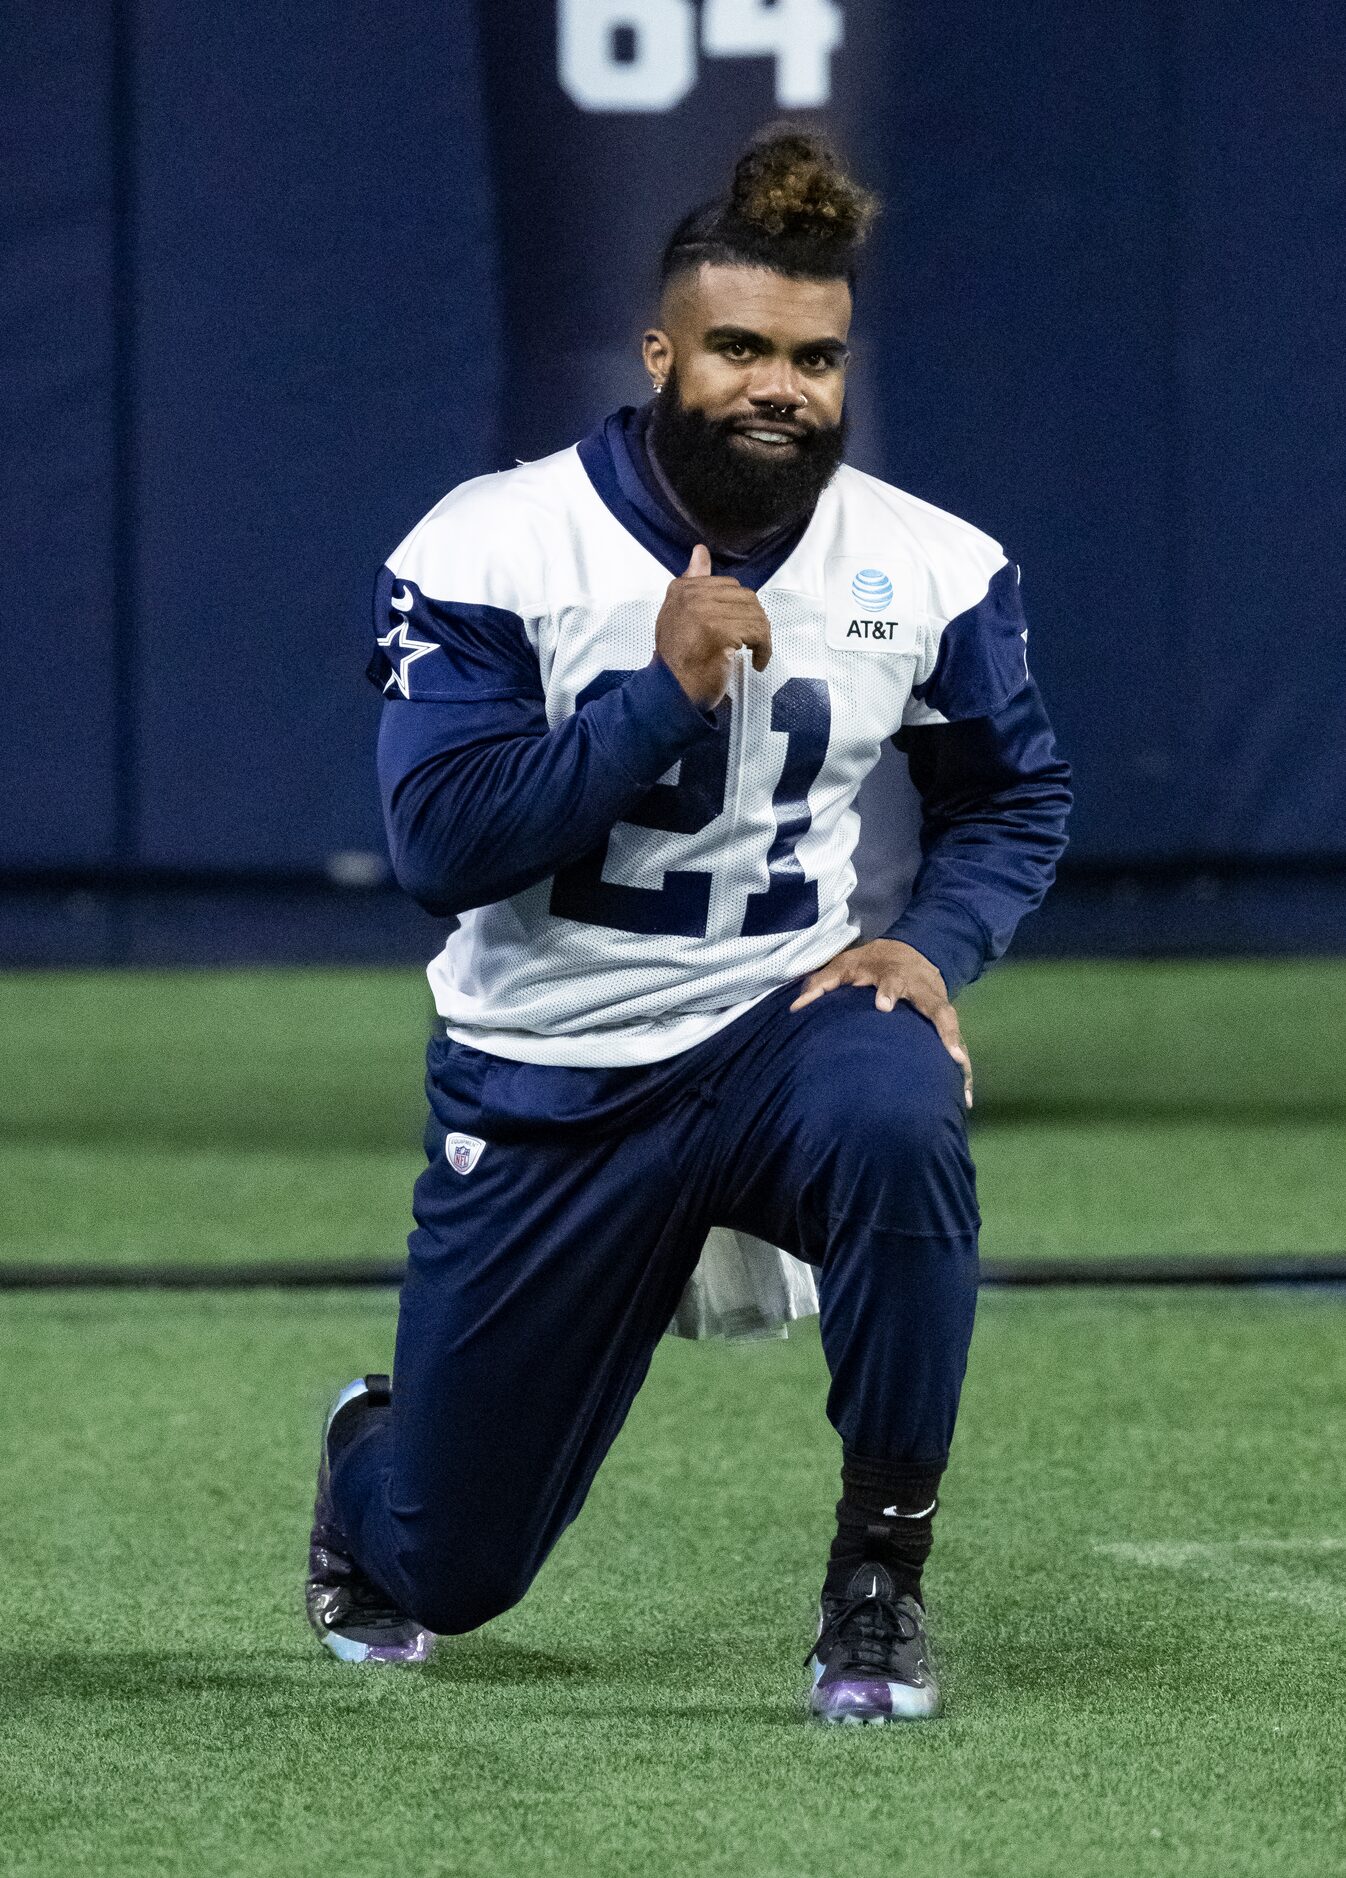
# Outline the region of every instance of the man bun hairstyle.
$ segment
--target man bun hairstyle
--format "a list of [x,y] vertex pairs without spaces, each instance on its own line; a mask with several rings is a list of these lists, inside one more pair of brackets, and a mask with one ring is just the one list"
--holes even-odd
[[727,195],[694,210],[676,227],[663,252],[660,283],[666,285],[675,275],[706,262],[762,266],[792,277],[815,279],[845,278],[853,286],[858,252],[880,208],[878,198],[853,180],[833,145],[824,136],[786,121],[762,129],[738,160]]

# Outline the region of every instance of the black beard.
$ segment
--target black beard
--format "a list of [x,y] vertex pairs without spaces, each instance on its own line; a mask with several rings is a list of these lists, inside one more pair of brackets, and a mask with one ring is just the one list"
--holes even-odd
[[743,419],[714,420],[682,403],[675,371],[670,371],[661,394],[654,402],[648,436],[661,469],[691,515],[709,528],[749,534],[784,527],[809,515],[843,459],[848,425],[844,409],[838,425],[807,428],[789,459],[778,463],[751,456],[732,443],[731,432]]

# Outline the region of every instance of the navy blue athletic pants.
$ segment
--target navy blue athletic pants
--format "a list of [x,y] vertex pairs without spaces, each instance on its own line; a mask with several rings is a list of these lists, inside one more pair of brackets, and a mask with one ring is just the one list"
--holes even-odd
[[[826,1413],[851,1451],[871,1458],[940,1464],[947,1458],[974,1320],[979,1216],[962,1103],[962,1077],[931,1024],[906,1003],[880,1013],[872,989],[841,987],[792,1015],[793,984],[781,988],[701,1045],[649,1067],[597,1070],[520,1065],[438,1037],[428,1047],[427,1168],[418,1181],[398,1330],[391,1415],[371,1418],[334,1464],[332,1488],[338,1518],[363,1569],[412,1616],[442,1635],[472,1630],[518,1601],[583,1501],[643,1379],[712,1224],[742,1229],[785,1248],[819,1268],[822,1342],[831,1377]],[[456,1173],[444,1150],[453,1131],[485,1139],[472,1171]]]

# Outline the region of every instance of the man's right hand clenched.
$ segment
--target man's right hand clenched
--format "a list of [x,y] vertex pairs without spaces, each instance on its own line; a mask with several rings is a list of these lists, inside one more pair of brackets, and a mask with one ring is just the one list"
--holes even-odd
[[754,670],[764,670],[771,656],[771,626],[756,594],[729,576],[712,576],[710,552],[700,543],[693,550],[686,572],[670,584],[656,622],[655,649],[674,673],[689,698],[702,709],[713,709],[725,694],[735,656],[741,647],[751,648]]

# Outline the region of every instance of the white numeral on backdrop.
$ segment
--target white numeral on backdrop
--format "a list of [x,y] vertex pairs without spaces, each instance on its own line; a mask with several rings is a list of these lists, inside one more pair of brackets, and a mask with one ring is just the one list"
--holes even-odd
[[[692,91],[697,79],[696,12],[691,0],[558,0],[558,62],[560,83],[573,102],[588,111],[664,112],[673,108]],[[772,57],[776,66],[775,103],[788,109],[824,105],[831,97],[831,58],[843,40],[843,11],[839,0],[705,0],[701,17],[701,46],[709,57]]]
[[843,40],[843,15],[837,0],[763,0],[706,0],[702,20],[702,49],[711,56],[770,56],[776,59],[776,104],[785,107],[811,107],[826,103],[830,97],[830,59]]
[[695,12],[690,0],[560,0],[558,18],[558,58],[560,83],[570,98],[584,110],[666,112],[680,102],[692,89],[696,81]]

